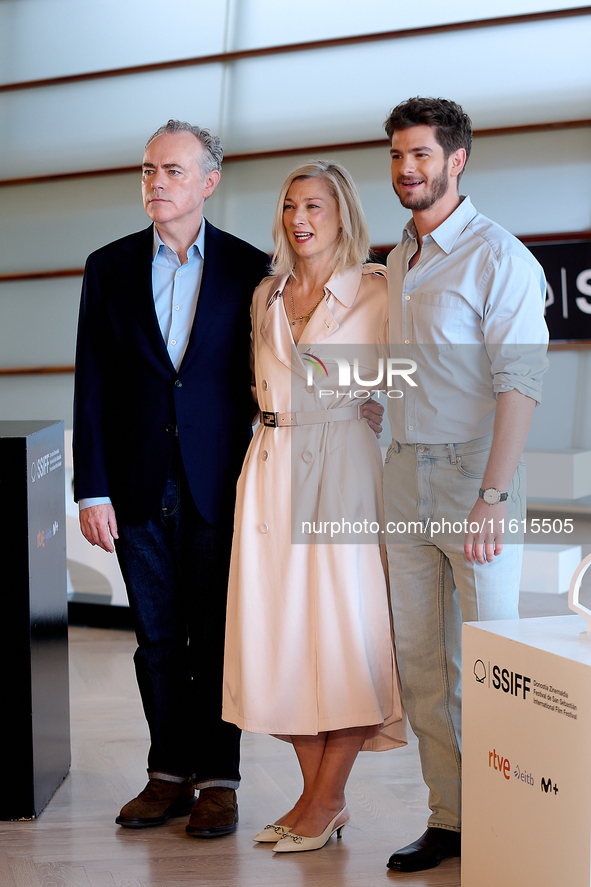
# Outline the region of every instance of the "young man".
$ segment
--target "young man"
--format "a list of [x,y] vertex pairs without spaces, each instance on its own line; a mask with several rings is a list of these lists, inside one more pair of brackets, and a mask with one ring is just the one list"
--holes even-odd
[[[252,411],[249,362],[250,304],[253,291],[267,271],[268,256],[250,245],[213,227],[203,219],[203,205],[219,182],[223,152],[219,139],[207,130],[171,119],[149,139],[141,166],[144,208],[153,225],[106,246],[89,256],[84,276],[77,347],[74,428],[75,483],[82,531],[88,541],[112,552],[115,546],[127,589],[137,634],[136,673],[151,739],[147,787],[121,810],[116,822],[129,828],[158,826],[172,817],[191,813],[188,832],[202,838],[232,833],[237,823],[236,789],[239,783],[239,730],[221,719],[222,678],[226,599],[236,482],[250,438]],[[194,808],[194,786],[201,790]]]
[[391,855],[387,867],[404,872],[436,867],[444,857],[460,855],[461,621],[517,617],[522,548],[508,532],[509,520],[525,517],[525,491],[521,457],[546,365],[547,332],[543,316],[545,285],[543,272],[528,250],[507,231],[475,211],[468,197],[460,197],[458,185],[472,146],[471,121],[457,104],[443,99],[414,98],[395,107],[384,126],[391,142],[392,185],[403,206],[412,211],[412,218],[388,260],[391,355],[416,360],[416,386],[405,386],[403,399],[387,401],[393,441],[387,455],[384,476],[386,518],[397,530],[389,535],[388,556],[398,662],[406,711],[418,739],[423,776],[429,788],[430,817],[427,830],[417,841]]

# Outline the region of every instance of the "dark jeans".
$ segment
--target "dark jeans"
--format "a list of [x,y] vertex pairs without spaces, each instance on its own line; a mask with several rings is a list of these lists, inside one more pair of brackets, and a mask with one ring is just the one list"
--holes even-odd
[[134,657],[137,678],[151,739],[147,770],[183,777],[195,775],[197,783],[225,784],[239,782],[239,750],[240,732],[236,727],[221,720],[224,638],[228,573],[231,545],[232,526],[214,527],[203,519],[194,505],[177,448],[159,512],[148,523],[139,525],[119,524],[116,548],[134,618],[138,647]]

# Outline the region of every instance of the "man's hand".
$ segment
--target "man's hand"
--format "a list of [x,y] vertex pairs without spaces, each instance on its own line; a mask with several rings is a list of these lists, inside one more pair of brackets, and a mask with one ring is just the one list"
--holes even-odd
[[[483,489],[490,487],[500,490],[508,490],[516,470],[525,445],[535,404],[532,398],[513,389],[498,394],[492,443],[488,461],[481,483]],[[493,561],[496,556],[502,553],[504,532],[508,529],[508,512],[507,501],[490,506],[479,497],[468,518],[464,549],[467,560],[471,563],[477,562],[482,564]]]
[[508,518],[507,502],[503,502],[490,506],[479,498],[473,508],[468,518],[464,544],[464,550],[467,560],[472,564],[476,561],[481,564],[493,562],[495,557],[501,554],[503,547],[503,540]]
[[382,420],[384,412],[384,407],[373,400],[369,400],[363,404],[361,411],[362,417],[366,419],[370,427],[375,433],[377,438],[379,438],[383,429],[382,426]]
[[113,504],[100,504],[85,508],[80,511],[80,525],[83,536],[93,545],[97,545],[109,553],[114,553],[113,539],[118,539],[117,524]]

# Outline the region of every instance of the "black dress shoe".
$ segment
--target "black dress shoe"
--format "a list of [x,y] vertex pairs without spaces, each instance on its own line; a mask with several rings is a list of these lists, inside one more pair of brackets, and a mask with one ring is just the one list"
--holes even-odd
[[435,827],[431,827],[416,841],[404,847],[392,855],[386,866],[394,871],[409,872],[421,871],[435,867],[444,859],[448,857],[459,857],[461,853],[461,834],[452,830]]

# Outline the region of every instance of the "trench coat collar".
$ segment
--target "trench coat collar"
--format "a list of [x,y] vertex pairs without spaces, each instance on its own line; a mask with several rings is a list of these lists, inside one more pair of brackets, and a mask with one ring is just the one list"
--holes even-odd
[[[260,333],[263,339],[276,358],[293,372],[307,379],[307,372],[300,354],[300,350],[293,340],[290,324],[281,296],[289,277],[287,273],[279,278],[274,278],[265,300],[265,312],[260,327]],[[334,273],[326,283],[324,289],[327,294],[332,296],[345,308],[351,307],[358,292],[363,272],[361,266],[355,266],[342,272]],[[305,343],[306,347],[322,341],[337,330],[340,325],[331,308],[328,299],[324,299],[318,306],[306,328],[311,334]]]
[[362,266],[359,265],[333,274],[325,286],[326,289],[345,307],[350,309],[358,293],[363,273]]

